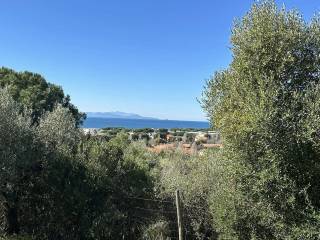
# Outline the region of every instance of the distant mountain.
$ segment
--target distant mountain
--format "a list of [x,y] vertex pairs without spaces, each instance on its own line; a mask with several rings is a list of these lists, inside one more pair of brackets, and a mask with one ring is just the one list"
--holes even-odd
[[127,119],[152,119],[156,120],[158,118],[146,117],[136,114],[132,113],[128,113],[116,111],[117,112],[86,112],[88,118],[107,118]]

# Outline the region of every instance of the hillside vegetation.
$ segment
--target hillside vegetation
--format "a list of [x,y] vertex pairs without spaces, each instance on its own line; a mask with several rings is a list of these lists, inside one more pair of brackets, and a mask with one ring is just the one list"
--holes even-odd
[[227,69],[216,73],[207,83],[202,102],[214,125],[220,130],[224,140],[224,146],[219,159],[228,163],[228,173],[224,175],[226,186],[218,191],[225,196],[217,194],[213,198],[214,205],[212,209],[218,230],[229,239],[320,239],[319,229],[320,185],[319,179],[320,175],[320,127],[320,84],[320,17],[315,17],[307,24],[298,12],[278,9],[273,1],[266,1],[254,5],[248,14],[235,23],[231,37],[233,60]]
[[[147,149],[143,134],[155,131],[149,128],[132,133],[138,136],[130,140],[125,129],[104,129],[105,136],[85,135],[79,127],[84,117],[64,94],[61,88],[46,82],[40,75],[28,72],[20,73],[4,68],[0,69],[0,152],[0,239],[11,240],[74,240],[137,239],[152,240],[177,239],[177,222],[175,200],[175,192],[178,188],[181,193],[184,233],[186,239],[255,240],[270,240],[274,239],[307,240],[320,239],[320,74],[320,17],[315,17],[309,23],[305,22],[298,12],[279,9],[273,1],[263,1],[253,5],[250,11],[234,25],[231,37],[233,60],[227,69],[216,73],[206,82],[201,103],[211,120],[211,124],[221,132],[222,147],[186,154],[179,147],[157,153]],[[160,135],[167,134],[168,129],[159,129],[156,138],[165,139]],[[181,129],[176,129],[174,137],[180,137]]]

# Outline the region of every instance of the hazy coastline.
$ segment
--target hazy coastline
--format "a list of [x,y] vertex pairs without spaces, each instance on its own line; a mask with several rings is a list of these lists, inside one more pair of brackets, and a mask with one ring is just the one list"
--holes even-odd
[[113,127],[136,128],[168,128],[166,129],[175,128],[209,128],[209,122],[201,121],[193,121],[175,120],[171,120],[149,119],[132,119],[110,118],[98,118],[88,117],[84,122],[82,128],[98,128]]

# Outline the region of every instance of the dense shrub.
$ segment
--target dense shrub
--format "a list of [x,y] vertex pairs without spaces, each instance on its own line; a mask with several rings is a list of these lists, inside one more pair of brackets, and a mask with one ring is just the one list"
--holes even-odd
[[159,158],[159,174],[157,178],[161,196],[174,198],[175,190],[179,189],[182,194],[185,227],[188,230],[187,237],[191,239],[216,239],[215,227],[212,220],[212,216],[209,210],[210,200],[209,196],[212,194],[217,182],[220,177],[219,167],[221,164],[217,156],[217,150],[204,151],[201,155],[186,155],[178,149],[176,152],[166,152],[163,156]]
[[70,111],[75,119],[78,126],[82,123],[86,116],[84,113],[80,113],[76,107],[70,102],[70,95],[65,95],[61,87],[55,85],[47,82],[41,75],[26,71],[24,72],[17,72],[8,68],[0,67],[0,88],[8,87],[9,92],[13,99],[21,104],[20,106],[24,108],[28,108],[31,112],[32,122],[37,124],[42,114],[48,111],[52,111],[54,109],[55,105],[59,104]]
[[143,233],[142,238],[144,240],[166,240],[170,239],[170,228],[168,222],[161,220],[154,222],[145,228]]
[[235,24],[231,37],[233,60],[228,69],[217,73],[208,82],[204,92],[203,105],[210,117],[213,124],[220,130],[224,140],[221,160],[228,163],[225,180],[217,195],[212,195],[212,212],[222,239],[319,239],[320,187],[320,161],[319,136],[320,92],[319,82],[320,60],[320,17],[313,18],[310,23],[306,23],[296,10],[287,12],[284,8],[279,10],[273,1],[264,1],[255,4],[244,18]]
[[141,223],[131,217],[134,213],[134,207],[140,204],[140,201],[130,199],[130,196],[147,197],[153,197],[153,185],[148,169],[134,156],[137,152],[128,147],[129,143],[127,133],[122,133],[108,142],[103,140],[84,136],[76,126],[76,122],[69,110],[59,105],[51,112],[45,113],[37,125],[33,125],[29,112],[21,113],[21,107],[11,97],[8,91],[0,89],[0,150],[1,165],[0,172],[1,192],[0,205],[1,233],[10,236],[15,234],[32,236],[33,239],[59,239],[63,240],[76,239],[119,239],[138,238],[141,234]]
[[161,129],[158,129],[158,132],[162,134],[167,134],[168,133],[168,129],[163,128],[159,128]]

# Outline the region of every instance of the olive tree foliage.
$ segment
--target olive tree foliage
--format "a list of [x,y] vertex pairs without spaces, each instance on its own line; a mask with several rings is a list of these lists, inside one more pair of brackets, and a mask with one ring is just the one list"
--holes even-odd
[[39,126],[32,125],[32,119],[29,113],[21,113],[21,106],[14,101],[7,89],[0,89],[0,165],[0,194],[0,216],[1,220],[0,229],[1,234],[28,234],[37,239],[79,239],[79,236],[86,236],[92,223],[89,215],[85,211],[92,212],[92,208],[87,205],[87,201],[93,192],[92,183],[86,176],[85,167],[75,160],[77,154],[73,151],[78,143],[79,135],[74,119],[68,110],[59,106],[55,108],[52,112],[45,115]]
[[202,103],[213,125],[221,131],[224,145],[221,156],[221,161],[226,161],[228,169],[225,181],[229,183],[221,185],[220,192],[230,196],[224,200],[212,196],[212,213],[221,238],[238,239],[319,239],[320,215],[320,147],[320,85],[320,19],[317,15],[308,24],[297,11],[288,11],[284,8],[279,9],[273,1],[263,1],[254,4],[249,12],[240,20],[235,23],[231,37],[233,60],[227,69],[217,73],[208,81],[203,94]]
[[148,162],[150,156],[146,150],[141,147],[138,143],[130,144],[128,140],[128,134],[120,132],[117,136],[108,142],[89,139],[81,145],[83,158],[89,173],[96,183],[94,187],[95,190],[94,199],[96,205],[102,207],[96,212],[92,230],[95,234],[95,239],[138,239],[142,234],[143,226],[152,216],[153,212],[141,212],[137,207],[144,208],[148,208],[145,202],[141,202],[141,198],[152,198],[154,189],[152,176],[149,171]]
[[2,161],[1,162],[1,169],[8,170],[3,172],[2,171],[2,175],[10,174],[11,169],[10,169],[9,163],[19,161],[24,154],[26,149],[20,147],[24,141],[32,137],[33,132],[30,128],[30,119],[19,114],[19,106],[10,96],[7,90],[0,90],[0,99],[1,97],[0,106],[1,109],[0,114],[0,118],[1,122],[0,126],[1,136],[1,153],[0,151]]
[[20,107],[10,96],[7,89],[2,90],[0,88],[0,160],[0,172],[1,210],[1,228],[9,233],[19,233],[19,226],[17,220],[18,211],[17,207],[23,187],[28,179],[28,169],[32,169],[37,161],[41,160],[39,154],[40,148],[39,144],[35,141],[35,133],[33,128],[30,129],[31,119],[20,114]]
[[165,153],[159,160],[159,165],[158,182],[161,196],[175,198],[175,191],[179,189],[182,196],[183,210],[185,227],[188,231],[188,237],[194,239],[216,239],[215,227],[210,210],[210,196],[214,191],[217,185],[222,182],[221,180],[221,163],[218,157],[220,151],[215,149],[203,151],[199,154],[187,155],[178,149],[175,151]]
[[[68,109],[58,107],[45,116],[39,127],[32,125],[32,119],[29,112],[21,114],[21,106],[14,101],[7,89],[0,89],[0,127],[1,133],[0,142],[1,166],[0,170],[1,194],[0,202],[1,208],[1,232],[9,235],[23,233],[30,234],[39,239],[53,239],[57,238],[64,239],[76,232],[66,228],[64,222],[69,222],[69,228],[72,224],[81,226],[74,217],[70,212],[78,210],[84,195],[85,191],[78,193],[78,199],[74,201],[74,193],[84,177],[83,171],[80,165],[70,161],[74,155],[68,150],[75,147],[78,134],[74,119]],[[52,149],[51,145],[57,147]]]
[[142,239],[145,240],[167,240],[171,239],[170,236],[170,227],[168,222],[161,220],[155,221],[157,222],[152,223],[146,227],[145,228],[143,232]]
[[47,147],[61,151],[70,152],[69,154],[76,151],[80,140],[81,134],[80,129],[76,128],[76,121],[69,111],[61,105],[57,105],[52,112],[46,112],[41,118],[39,126],[37,129],[38,134],[42,141],[46,143]]
[[[136,147],[129,145],[127,134],[121,134],[109,141],[84,136],[77,127],[76,121],[69,110],[57,104],[51,112],[43,114],[37,125],[32,124],[32,119],[29,113],[22,113],[20,105],[14,101],[8,89],[0,89],[0,201],[0,236],[28,236],[32,239],[51,240],[59,239],[63,240],[80,239],[123,239],[138,238],[142,233],[141,222],[131,216],[138,214],[134,208],[142,202],[131,198],[131,196],[140,197],[153,197],[153,187],[152,179],[146,164],[139,160],[142,155],[149,156]],[[149,217],[150,213],[145,213],[143,217]]]
[[[81,163],[77,152],[81,137],[81,133],[76,125],[76,121],[71,112],[61,105],[56,105],[51,111],[45,112],[39,120],[39,124],[35,126],[36,138],[41,142],[44,147],[42,152],[44,159],[41,164],[41,176],[36,183],[36,187],[29,192],[30,196],[21,204],[26,206],[22,213],[26,217],[21,219],[21,224],[24,228],[26,233],[34,232],[35,237],[39,239],[63,239],[78,238],[87,234],[86,232],[89,227],[89,222],[90,217],[86,215],[86,211],[88,211],[87,200],[92,193],[91,188],[92,183],[87,176],[86,167]],[[31,207],[38,209],[36,216],[32,212]],[[68,227],[64,224],[68,222]]]

